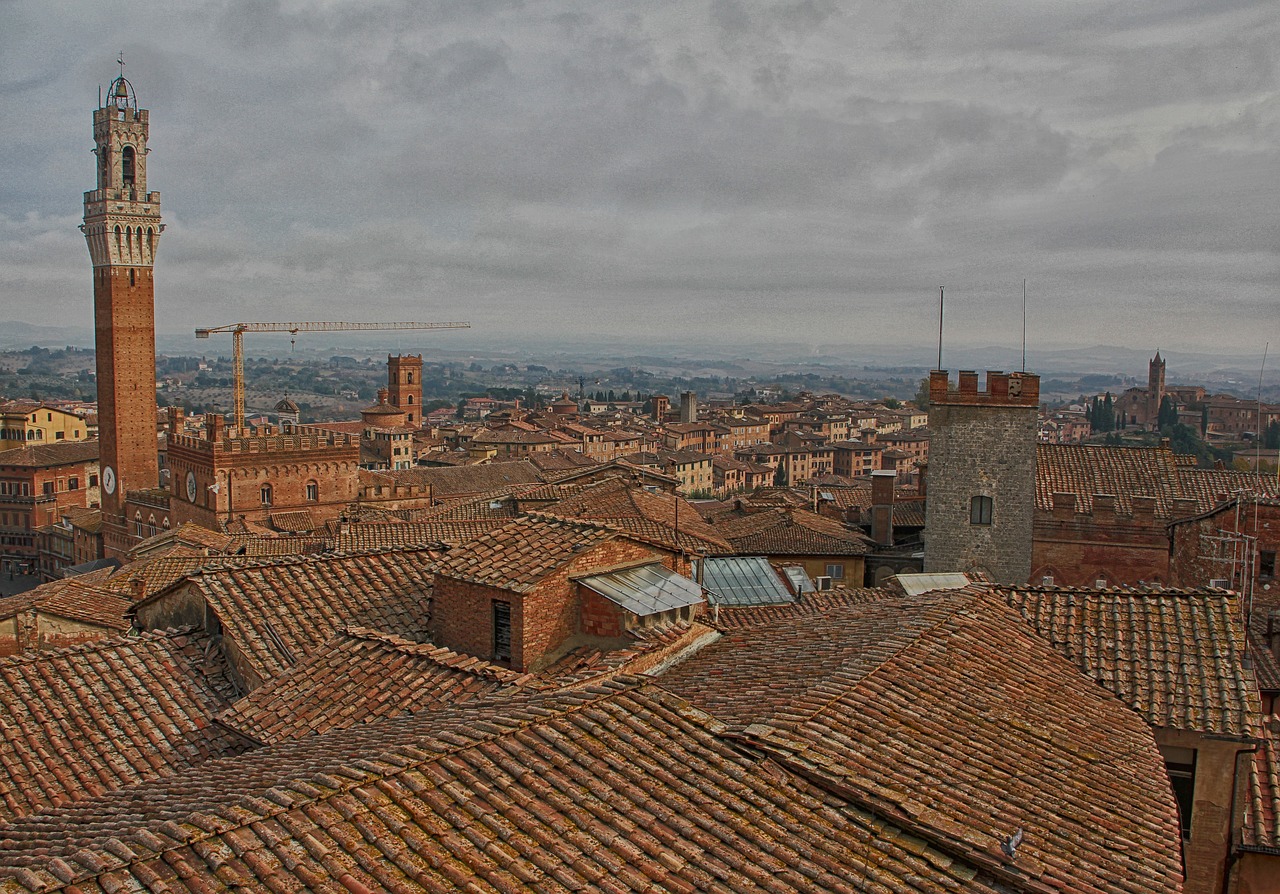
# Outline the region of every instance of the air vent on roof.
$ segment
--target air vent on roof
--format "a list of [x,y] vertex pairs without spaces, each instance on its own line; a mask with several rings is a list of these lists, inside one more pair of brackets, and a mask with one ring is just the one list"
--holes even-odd
[[1100,578],[1095,581],[1094,588],[1105,588],[1109,585],[1105,578]]
[[1230,585],[1231,583],[1229,579],[1217,578],[1209,580],[1209,588],[1224,589],[1230,589]]
[[1054,578],[1052,574],[1047,574],[1042,577],[1041,585],[1046,587],[1054,585]]
[[815,576],[813,579],[816,589],[820,591],[824,591],[832,589],[832,577],[823,575],[825,576]]

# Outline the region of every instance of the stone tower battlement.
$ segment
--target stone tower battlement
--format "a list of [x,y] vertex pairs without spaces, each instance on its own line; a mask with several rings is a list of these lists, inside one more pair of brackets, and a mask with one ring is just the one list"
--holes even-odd
[[953,386],[947,370],[934,370],[930,372],[929,385],[930,404],[938,404],[1001,407],[1039,407],[1039,375],[1022,372],[1005,373],[997,370],[987,371],[986,390],[979,390],[979,376],[976,371],[962,370],[958,373],[958,382]]

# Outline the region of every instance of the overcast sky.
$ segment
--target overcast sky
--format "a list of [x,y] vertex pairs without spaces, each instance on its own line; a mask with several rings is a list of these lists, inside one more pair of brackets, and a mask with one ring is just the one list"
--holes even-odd
[[629,338],[645,350],[694,341],[930,344],[936,337],[937,286],[947,285],[947,336],[957,344],[1019,343],[1022,280],[1028,281],[1030,345],[1107,344],[1252,353],[1280,345],[1280,9],[1276,0],[1072,0],[849,2],[411,0],[172,2],[0,0],[0,320],[89,325],[92,276],[80,224],[83,191],[94,186],[91,111],[117,71],[117,52],[151,120],[149,187],[161,191],[165,223],[156,272],[158,328],[172,331],[249,319],[470,319],[473,339],[542,336]]

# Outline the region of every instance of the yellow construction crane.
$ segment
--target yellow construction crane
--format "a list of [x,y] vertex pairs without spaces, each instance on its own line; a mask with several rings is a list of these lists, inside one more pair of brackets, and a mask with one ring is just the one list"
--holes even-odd
[[433,330],[470,328],[470,322],[387,322],[383,323],[365,322],[240,322],[217,327],[195,329],[196,338],[208,338],[215,333],[231,332],[233,340],[234,391],[234,408],[233,425],[238,429],[243,429],[245,422],[245,391],[243,361],[243,334],[247,332],[287,332],[294,336],[299,332],[364,331],[369,330]]

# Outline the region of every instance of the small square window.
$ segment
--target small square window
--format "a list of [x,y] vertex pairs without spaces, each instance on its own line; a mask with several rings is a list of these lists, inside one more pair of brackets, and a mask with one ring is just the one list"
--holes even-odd
[[843,580],[845,575],[845,568],[844,564],[826,564],[826,575],[834,580]]

